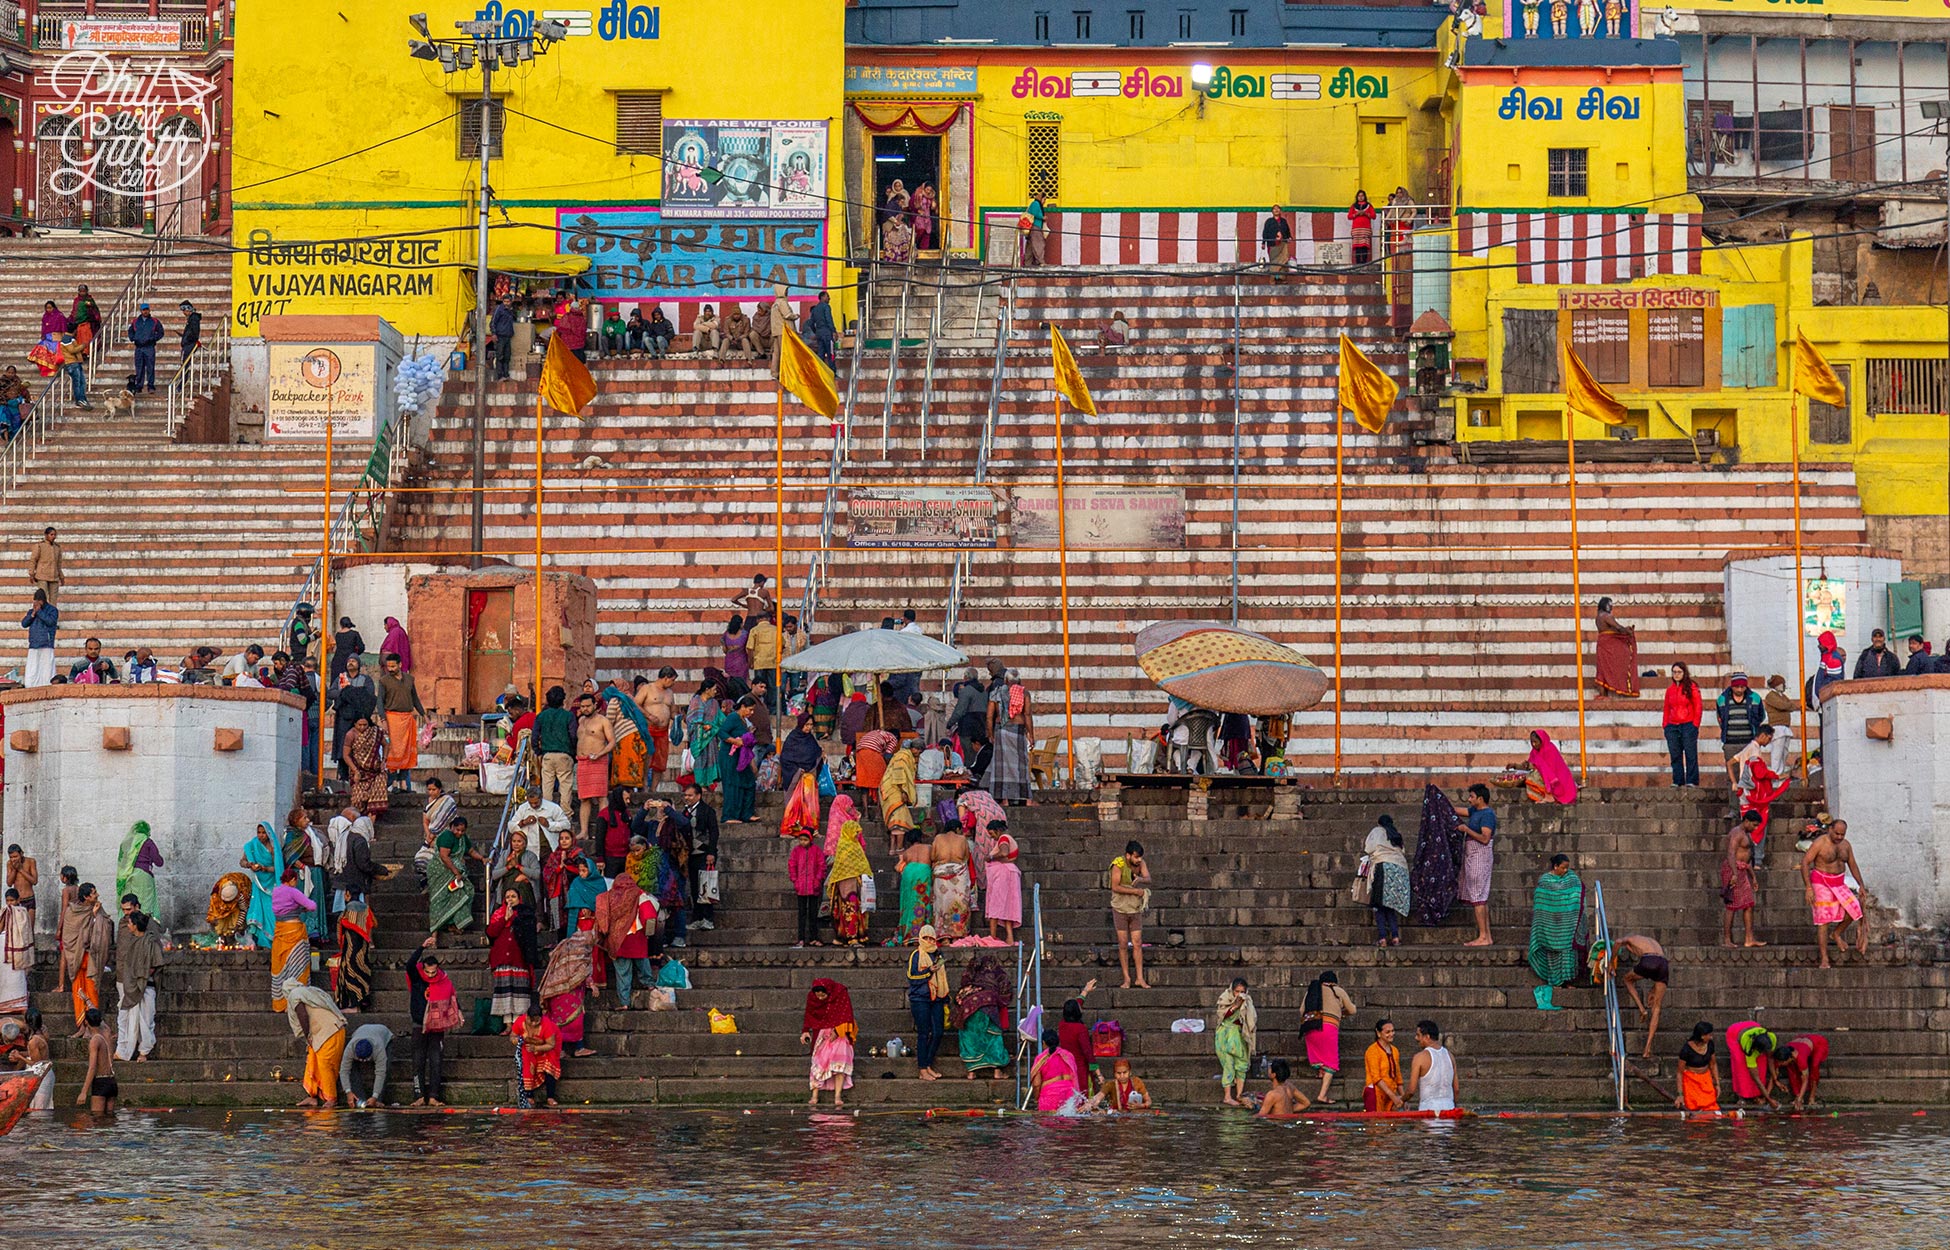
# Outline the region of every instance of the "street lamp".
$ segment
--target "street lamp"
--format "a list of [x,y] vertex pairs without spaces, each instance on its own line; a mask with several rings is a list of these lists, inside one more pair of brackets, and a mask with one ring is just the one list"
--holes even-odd
[[471,566],[478,568],[484,563],[485,533],[485,440],[487,379],[488,271],[489,226],[492,197],[489,162],[492,154],[493,116],[492,75],[498,65],[511,68],[531,60],[568,36],[567,24],[555,19],[537,23],[531,35],[503,36],[498,23],[491,21],[456,21],[459,37],[437,38],[431,34],[425,13],[414,13],[407,20],[420,38],[407,41],[411,58],[437,62],[445,73],[471,72],[478,62],[482,78],[478,120],[480,164],[478,242],[472,360],[476,373],[472,453]]

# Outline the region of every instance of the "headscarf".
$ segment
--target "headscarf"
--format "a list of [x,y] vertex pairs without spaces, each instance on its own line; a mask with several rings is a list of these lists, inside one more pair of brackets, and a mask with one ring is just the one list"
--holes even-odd
[[803,1031],[816,1035],[822,1030],[831,1029],[850,1042],[857,1041],[857,1029],[849,992],[846,987],[829,978],[817,978],[807,996],[802,1025]]
[[1007,1028],[1007,1006],[1010,1000],[1010,980],[993,955],[981,954],[974,957],[962,974],[960,985],[955,994],[951,1014],[952,1027],[960,1028],[977,1012],[985,1008],[994,1009],[998,1027]]
[[643,890],[636,880],[627,871],[612,882],[609,889],[599,896],[595,909],[595,923],[605,950],[613,956],[617,954],[623,942],[630,934],[637,921]]
[[538,988],[538,996],[545,1002],[558,996],[578,991],[592,978],[594,963],[595,934],[593,930],[580,930],[556,944],[552,950]]
[[1256,1047],[1257,1010],[1248,990],[1229,986],[1219,997],[1217,1004],[1218,1010],[1218,1024],[1223,1025],[1230,1018],[1238,1018],[1247,1052],[1252,1053]]
[[383,619],[387,629],[382,642],[382,653],[390,653],[398,656],[402,672],[411,672],[413,667],[411,644],[408,634],[396,617],[388,616]]
[[832,802],[827,816],[825,851],[829,859],[836,855],[841,842],[844,826],[850,822],[858,825],[860,818],[858,810],[853,798],[846,794],[838,794]]
[[823,759],[823,751],[817,738],[808,730],[811,720],[810,713],[802,713],[797,719],[794,729],[789,732],[783,744],[779,756],[781,767],[787,771],[788,777],[794,771],[815,772]]
[[650,728],[645,714],[632,697],[624,693],[612,682],[601,690],[599,698],[606,711],[611,700],[615,700],[624,715],[635,728],[638,733],[648,740]]
[[1458,877],[1465,839],[1452,800],[1438,787],[1431,784],[1426,787],[1411,882],[1417,913],[1424,925],[1434,926],[1443,923],[1456,900]]
[[1529,762],[1553,797],[1559,804],[1568,805],[1575,803],[1578,793],[1578,786],[1561,753],[1545,730],[1534,730],[1540,744],[1529,752]]
[[[580,854],[568,863],[569,874],[566,879],[565,907],[570,910],[594,910],[596,900],[607,888],[605,879],[593,860],[585,854]],[[585,862],[590,863],[591,871],[587,879],[576,873],[577,864]]]
[[849,796],[841,795],[834,800],[833,809],[829,817],[826,853],[830,863],[827,879],[828,896],[836,893],[841,883],[872,875],[872,868],[866,852],[857,810]]

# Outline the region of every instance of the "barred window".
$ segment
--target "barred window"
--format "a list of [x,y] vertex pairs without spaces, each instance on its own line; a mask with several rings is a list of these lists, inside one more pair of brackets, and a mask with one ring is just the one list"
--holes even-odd
[[1587,164],[1587,149],[1555,149],[1548,149],[1548,195],[1554,197],[1583,197],[1588,195]]
[[[457,137],[457,158],[463,160],[478,160],[480,156],[482,101],[478,99],[460,100]],[[503,154],[503,143],[505,124],[505,108],[503,100],[488,101],[490,155],[498,160]]]
[[1837,364],[1832,367],[1845,392],[1842,405],[1831,405],[1811,399],[1808,406],[1809,442],[1836,445],[1852,445],[1851,409],[1852,389],[1851,366]]
[[1039,198],[1047,202],[1056,200],[1060,187],[1060,126],[1052,122],[1032,122],[1027,127],[1027,189],[1029,198]]
[[1896,358],[1870,358],[1865,363],[1865,409],[1870,414],[1942,414],[1950,410],[1950,395],[1946,394],[1946,361],[1942,359]]
[[619,92],[616,96],[616,132],[615,151],[620,154],[662,155],[662,92]]
[[1129,14],[1130,24],[1130,38],[1134,41],[1143,39],[1145,35],[1145,13],[1141,10],[1130,10]]

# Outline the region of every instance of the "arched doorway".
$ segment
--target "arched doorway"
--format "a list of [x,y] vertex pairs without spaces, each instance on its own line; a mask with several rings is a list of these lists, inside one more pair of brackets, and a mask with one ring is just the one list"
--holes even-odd
[[[14,190],[18,185],[19,163],[13,144],[18,130],[12,117],[0,116],[0,231],[10,235],[18,231],[19,225],[15,207]],[[22,210],[24,212],[24,192]]]
[[36,206],[34,215],[38,225],[46,227],[76,227],[82,224],[82,185],[70,158],[80,159],[82,146],[81,121],[64,115],[42,119],[36,130],[37,176],[35,192]]
[[143,115],[133,111],[114,114],[95,126],[95,196],[93,219],[95,225],[108,228],[140,230],[143,225],[145,180]]
[[201,232],[205,213],[203,165],[209,156],[202,128],[194,118],[179,115],[167,118],[158,126],[151,175],[155,198],[156,230],[164,235]]

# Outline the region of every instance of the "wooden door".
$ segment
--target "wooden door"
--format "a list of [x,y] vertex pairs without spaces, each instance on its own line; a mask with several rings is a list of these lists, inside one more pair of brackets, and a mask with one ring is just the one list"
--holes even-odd
[[1868,106],[1829,105],[1828,109],[1830,122],[1829,175],[1833,180],[1868,183],[1876,180],[1876,109]]
[[496,700],[513,680],[515,651],[513,625],[514,591],[510,589],[470,590],[468,607],[469,625],[466,684],[468,713],[492,712]]

